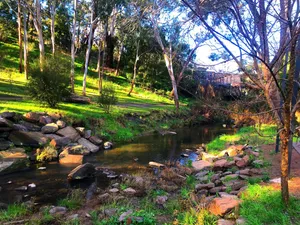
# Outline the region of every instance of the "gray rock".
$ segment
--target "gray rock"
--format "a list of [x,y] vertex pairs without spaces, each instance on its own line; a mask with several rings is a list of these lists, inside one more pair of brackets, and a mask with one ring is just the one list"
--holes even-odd
[[13,123],[9,120],[2,117],[0,117],[0,127],[12,127],[13,125]]
[[91,137],[92,131],[90,130],[85,130],[84,133],[84,138],[89,139]]
[[19,124],[20,124],[25,127],[26,127],[28,131],[40,131],[41,129],[41,127],[35,124],[28,122],[24,121],[20,121]]
[[13,130],[22,131],[29,131],[24,125],[18,124],[13,124]]
[[89,141],[96,145],[98,145],[98,146],[102,144],[103,142],[99,137],[95,136],[91,136],[89,139]]
[[24,119],[30,122],[37,123],[39,122],[41,114],[33,112],[27,112],[29,113],[25,113],[23,116]]
[[117,188],[113,188],[108,191],[111,193],[118,193],[119,191],[119,189]]
[[104,193],[104,194],[98,196],[98,201],[99,199],[100,203],[106,203],[110,201],[110,195],[108,193]]
[[16,114],[15,112],[11,112],[5,111],[7,112],[2,112],[0,115],[0,117],[7,119],[13,119]]
[[60,138],[53,139],[51,140],[50,145],[58,149],[59,148],[65,147],[66,146],[71,143],[71,140],[67,137],[58,137]]
[[14,143],[14,145],[19,146],[37,147],[37,148],[41,146],[46,145],[49,139],[39,132],[30,132],[18,131],[15,131],[11,132],[8,139]]
[[13,144],[13,143],[9,141],[0,139],[0,152],[2,150],[6,150],[14,145]]
[[168,197],[166,196],[157,196],[155,200],[155,203],[159,205],[164,205],[168,199]]
[[196,161],[192,162],[192,165],[195,171],[199,171],[210,168],[212,167],[212,163],[209,162],[204,160],[198,160],[200,161]]
[[69,173],[68,178],[68,179],[73,180],[77,180],[87,178],[89,177],[93,177],[95,172],[95,168],[92,164],[88,163],[84,163],[86,164],[80,165],[78,166]]
[[67,219],[68,221],[78,219],[79,218],[79,214],[74,214],[67,217]]
[[53,123],[53,119],[49,116],[40,116],[39,121],[39,123],[44,125],[48,124]]
[[210,172],[208,171],[201,171],[203,172],[199,172],[196,174],[194,175],[198,178],[199,177],[202,177],[208,174]]
[[70,138],[72,141],[76,142],[80,139],[80,135],[79,134],[73,127],[69,126],[66,127],[57,131],[57,134],[61,136]]
[[25,150],[20,148],[16,148],[14,149],[5,151],[1,151],[0,153],[0,157],[4,161],[0,162],[0,175],[8,174],[11,173],[21,171],[28,168],[29,164],[29,161],[26,154],[25,155]]
[[97,146],[91,143],[91,142],[84,138],[80,138],[78,141],[78,143],[87,148],[89,151],[94,153],[99,151],[99,146]]
[[126,188],[126,189],[122,191],[125,193],[130,195],[134,195],[136,193],[136,189],[135,191],[134,189],[129,187],[130,188]]
[[133,210],[129,210],[121,214],[119,218],[119,222],[121,222],[125,221],[126,218],[133,213]]
[[67,208],[65,207],[58,206],[51,208],[49,211],[49,213],[52,215],[62,215],[66,213],[67,212]]
[[58,129],[58,125],[54,123],[49,123],[51,124],[47,124],[41,128],[42,133],[47,134],[55,133]]
[[117,212],[117,209],[116,208],[112,208],[110,209],[105,209],[104,212],[105,216],[110,217],[114,216]]

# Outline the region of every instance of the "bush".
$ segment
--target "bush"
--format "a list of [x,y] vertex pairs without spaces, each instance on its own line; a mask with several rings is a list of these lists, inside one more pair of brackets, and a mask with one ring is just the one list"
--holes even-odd
[[58,157],[58,153],[56,149],[54,147],[49,146],[45,147],[42,151],[37,151],[38,155],[37,156],[37,161],[43,162],[46,161],[51,161],[57,158]]
[[99,96],[98,101],[99,105],[103,108],[106,113],[110,113],[111,109],[111,107],[117,103],[118,101],[117,96],[116,98],[116,93],[115,88],[111,85],[105,85],[102,90],[102,94]]
[[29,72],[30,78],[27,84],[27,89],[29,94],[31,98],[38,101],[43,104],[46,104],[52,108],[57,106],[57,104],[70,95],[69,86],[70,81],[69,80],[69,73],[68,69],[69,67],[66,61],[62,60],[60,57],[50,58],[45,61],[41,72],[40,66],[37,64],[30,68]]

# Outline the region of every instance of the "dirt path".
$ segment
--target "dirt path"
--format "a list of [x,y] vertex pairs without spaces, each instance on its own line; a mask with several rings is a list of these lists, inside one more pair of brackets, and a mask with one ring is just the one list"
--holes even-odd
[[[300,154],[294,150],[293,151],[292,155],[291,172],[291,178],[289,181],[289,188],[290,194],[298,198],[300,198]],[[265,159],[272,163],[272,165],[268,170],[271,179],[278,178],[280,178],[281,174],[280,167],[281,156],[280,153],[274,154],[275,145],[265,145],[261,147],[263,151]],[[271,183],[271,187],[272,186],[277,189],[280,189],[280,183]]]

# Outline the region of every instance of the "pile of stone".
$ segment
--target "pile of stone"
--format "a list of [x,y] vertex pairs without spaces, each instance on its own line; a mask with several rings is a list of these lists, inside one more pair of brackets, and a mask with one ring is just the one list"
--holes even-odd
[[[11,172],[12,171],[6,169],[11,168],[16,162],[23,165],[28,164],[27,157],[24,149],[33,149],[31,159],[35,159],[36,155],[41,153],[43,151],[43,147],[49,145],[57,150],[60,163],[71,163],[82,164],[84,161],[84,156],[93,153],[97,152],[101,149],[107,149],[112,148],[112,142],[106,142],[104,143],[102,139],[95,135],[93,135],[91,130],[86,129],[83,127],[76,127],[68,126],[65,121],[62,120],[61,115],[55,113],[51,114],[31,112],[25,113],[24,115],[13,112],[4,112],[0,114],[0,163],[2,158],[5,163],[0,164],[0,174]],[[19,166],[14,166],[17,172],[20,168]],[[37,154],[35,151],[38,149]]]

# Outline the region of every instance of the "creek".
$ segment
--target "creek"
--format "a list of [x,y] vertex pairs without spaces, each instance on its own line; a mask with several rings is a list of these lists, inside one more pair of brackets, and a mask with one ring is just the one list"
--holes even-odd
[[[178,160],[183,164],[189,160],[195,160],[198,156],[191,152],[187,158],[180,156],[187,149],[194,149],[198,147],[203,143],[205,144],[209,142],[219,135],[223,134],[234,133],[232,129],[222,127],[222,125],[216,125],[214,126],[202,126],[190,128],[182,128],[175,130],[177,135],[167,134],[168,135],[155,134],[139,137],[132,142],[116,146],[110,150],[101,151],[86,157],[86,162],[90,162],[96,166],[107,168],[118,173],[132,173],[145,169],[150,161],[163,163],[170,160]],[[41,204],[56,204],[58,199],[64,198],[71,188],[80,188],[87,189],[95,181],[98,187],[102,188],[106,188],[110,182],[105,174],[101,174],[92,179],[75,182],[68,182],[67,175],[77,165],[63,165],[56,162],[51,162],[43,165],[32,165],[29,170],[6,175],[0,177],[0,186],[2,189],[0,192],[0,202],[7,203],[30,200],[30,198],[34,198],[34,202]],[[36,188],[30,188],[26,191],[17,191],[14,189],[23,186],[27,186],[32,183],[36,184]],[[45,166],[47,170],[37,170],[41,166]]]

